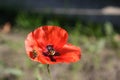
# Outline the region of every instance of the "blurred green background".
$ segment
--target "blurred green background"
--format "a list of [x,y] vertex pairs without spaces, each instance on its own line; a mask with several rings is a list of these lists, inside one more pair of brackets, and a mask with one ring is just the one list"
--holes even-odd
[[[80,61],[75,63],[68,64],[64,64],[64,63],[60,64],[50,65],[51,74],[54,80],[120,80],[120,30],[120,26],[118,25],[114,25],[114,23],[109,20],[104,21],[106,20],[99,21],[99,17],[97,22],[93,20],[89,20],[89,17],[86,18],[86,20],[83,20],[84,16],[90,16],[92,15],[86,12],[86,15],[72,15],[65,13],[59,14],[55,13],[50,9],[48,9],[49,5],[46,5],[48,11],[42,11],[44,8],[40,9],[41,11],[39,12],[34,11],[34,9],[30,10],[28,8],[24,8],[25,6],[21,7],[18,5],[14,3],[12,3],[16,5],[8,5],[10,1],[6,0],[4,2],[1,0],[2,3],[5,3],[0,5],[0,80],[49,80],[49,77],[46,69],[46,65],[43,65],[39,63],[31,61],[26,54],[24,45],[24,41],[28,33],[40,26],[47,25],[54,25],[59,26],[67,30],[69,34],[69,38],[68,42],[80,47],[82,51],[82,56]],[[61,7],[66,9],[64,10],[67,11],[67,5],[70,7],[67,3],[70,2],[67,0],[63,0],[64,6]],[[31,6],[26,4],[30,2],[26,3],[22,0],[20,4],[23,3],[27,5],[27,7]],[[120,16],[119,11],[117,15],[109,15],[112,16]],[[119,1],[118,0],[112,1],[114,0],[109,0],[113,2]],[[109,16],[107,15],[99,14],[101,15],[100,16]],[[92,17],[96,16],[93,13]],[[117,20],[119,24],[119,19],[117,19]],[[13,2],[16,0],[12,0]],[[53,4],[55,4],[54,1]]]

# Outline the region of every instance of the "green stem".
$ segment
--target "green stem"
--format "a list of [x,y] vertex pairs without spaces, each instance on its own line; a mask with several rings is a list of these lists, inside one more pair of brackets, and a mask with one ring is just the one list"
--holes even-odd
[[50,80],[53,80],[50,72],[49,64],[47,64],[47,68],[48,74],[50,78]]

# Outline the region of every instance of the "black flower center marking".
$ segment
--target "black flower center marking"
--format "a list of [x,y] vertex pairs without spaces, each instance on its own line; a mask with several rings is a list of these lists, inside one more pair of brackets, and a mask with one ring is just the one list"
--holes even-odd
[[51,61],[55,62],[56,61],[54,57],[55,56],[59,56],[60,54],[54,50],[53,45],[48,45],[46,46],[47,52],[43,52],[43,55],[49,57]]

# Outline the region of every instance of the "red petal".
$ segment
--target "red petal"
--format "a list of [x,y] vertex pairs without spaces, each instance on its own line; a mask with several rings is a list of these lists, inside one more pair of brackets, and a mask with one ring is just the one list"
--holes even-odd
[[68,36],[67,32],[63,29],[59,27],[55,26],[43,26],[41,27],[36,29],[34,32],[35,39],[37,40],[38,44],[42,45],[42,47],[43,45],[45,49],[47,45],[53,45],[55,49],[56,47],[57,49],[60,48],[67,42]]
[[32,33],[33,32],[29,33],[26,40],[25,41],[25,48],[27,52],[30,51],[32,51],[35,45],[37,45],[33,37]]
[[80,48],[70,45],[71,44],[68,44],[64,45],[64,46],[59,52],[60,54],[61,55],[55,58],[57,62],[67,62],[65,63],[75,62],[79,60],[80,60],[81,56],[81,52]]
[[[42,48],[38,47],[38,43],[36,41],[34,37],[33,32],[32,32],[30,33],[29,33],[25,41],[25,48],[28,56],[33,60],[37,59],[34,57],[33,49],[34,50],[36,51],[37,49],[42,50],[40,49]],[[38,54],[37,53],[37,55],[38,55]]]
[[37,59],[37,61],[43,64],[53,64],[57,62],[52,62],[49,57],[46,57],[42,55],[39,55]]
[[[44,51],[42,49],[45,46],[42,46],[42,45],[39,47],[39,45],[35,38],[34,38],[33,32],[29,33],[25,41],[25,49],[26,49],[27,54],[31,60],[36,61],[42,63],[42,64],[52,64],[56,62],[52,62],[49,57],[47,57],[43,55],[43,52],[42,51]],[[35,58],[33,53],[33,50],[35,50],[37,54],[37,56]],[[42,47],[42,48],[41,47]]]

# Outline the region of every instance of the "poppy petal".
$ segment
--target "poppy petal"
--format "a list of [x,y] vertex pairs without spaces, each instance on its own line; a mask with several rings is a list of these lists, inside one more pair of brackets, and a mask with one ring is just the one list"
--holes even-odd
[[39,55],[37,59],[37,61],[43,64],[55,64],[57,62],[52,62],[49,57],[46,57],[42,55]]
[[66,44],[68,37],[68,36],[67,32],[63,29],[59,27],[55,26],[43,26],[41,27],[36,29],[34,32],[35,39],[37,40],[38,44],[42,45],[42,47],[43,45],[45,49],[47,45],[53,45],[55,49],[56,48],[59,49],[60,48],[65,44]]
[[29,33],[25,41],[25,48],[28,56],[33,60],[35,60],[35,58],[38,54],[37,55],[38,51],[37,53],[33,52],[35,51],[39,48],[40,51],[41,49],[42,48],[38,47],[38,45],[34,37],[33,32],[32,32],[30,33]]
[[[31,60],[32,59],[34,61],[41,62],[39,63],[46,64],[53,64],[57,62],[52,62],[49,57],[45,57],[43,54],[44,49],[43,51],[43,49],[44,47],[41,42],[41,44],[38,44],[36,37],[35,39],[35,34],[32,32],[30,32],[25,40],[25,47],[27,54]],[[34,55],[33,50],[37,51],[36,52],[36,55]],[[39,47],[39,45],[40,45],[40,46]]]
[[[53,62],[53,61],[51,61],[51,59],[49,57],[44,56],[42,52],[40,53],[40,51],[37,51],[39,54],[36,60],[38,62],[42,63],[42,64],[54,64],[58,62]],[[42,53],[42,54],[41,54]]]
[[61,56],[56,56],[56,58],[55,59],[59,62],[64,62],[68,63],[73,62],[78,62],[76,61],[80,60],[81,56],[81,49],[77,47],[70,44],[68,44],[64,45],[64,47],[59,51],[60,55]]
[[25,41],[25,48],[27,52],[32,51],[34,47],[36,44],[36,43],[33,37],[32,33],[33,32],[29,33],[26,40]]

